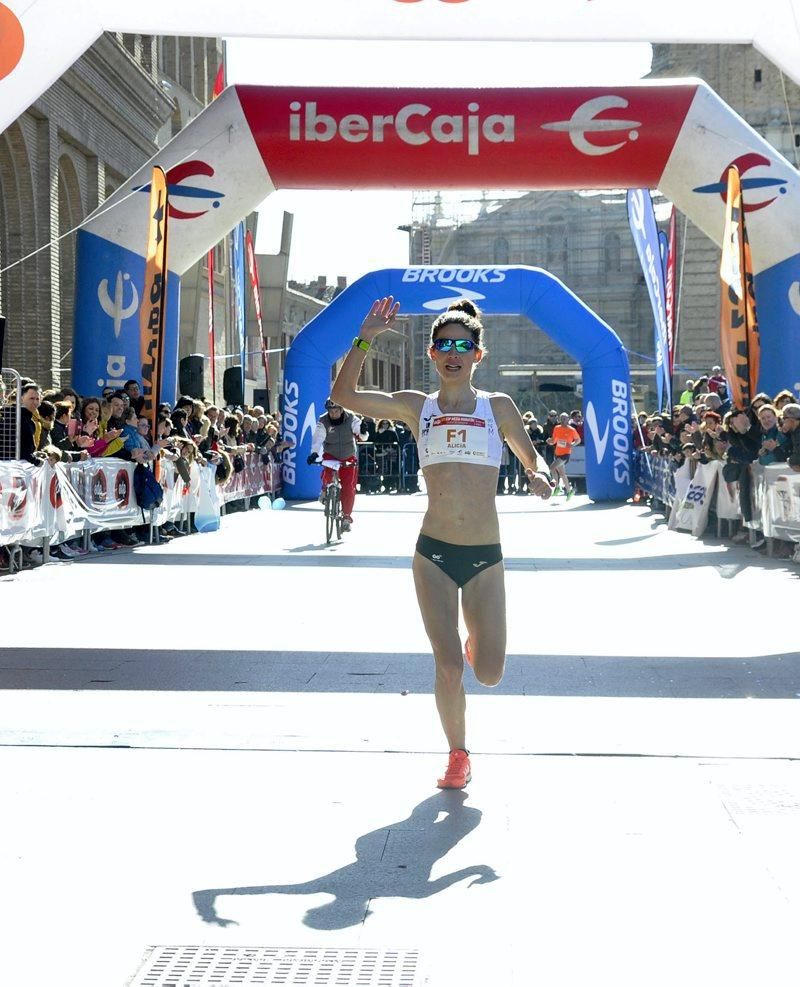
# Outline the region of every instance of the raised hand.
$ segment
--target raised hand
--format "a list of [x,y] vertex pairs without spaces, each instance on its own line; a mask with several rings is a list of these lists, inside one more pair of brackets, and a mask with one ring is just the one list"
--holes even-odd
[[365,340],[372,340],[385,330],[391,328],[400,308],[400,302],[394,302],[392,295],[376,300],[362,323],[359,333],[359,337]]

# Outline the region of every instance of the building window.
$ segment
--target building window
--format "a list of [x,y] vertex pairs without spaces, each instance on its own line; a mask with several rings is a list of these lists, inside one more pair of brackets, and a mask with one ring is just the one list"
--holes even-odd
[[800,147],[800,134],[795,134],[794,137],[794,146],[796,147]]
[[620,272],[621,268],[621,246],[619,234],[611,233],[606,235],[604,242],[604,267],[606,272]]
[[192,92],[193,72],[193,61],[192,38],[178,38],[178,73],[177,80],[180,86],[188,92]]
[[497,237],[494,242],[494,249],[493,253],[494,257],[494,264],[505,265],[509,263],[509,247],[508,240],[504,237]]
[[148,35],[140,35],[141,51],[141,62],[142,66],[148,74],[155,76],[154,54],[156,53],[154,36]]
[[169,78],[177,81],[178,77],[177,50],[176,39],[173,37],[165,37],[161,39],[161,49],[162,69],[164,74]]
[[761,84],[762,80],[762,71],[759,67],[754,70],[754,83],[757,85]]
[[553,271],[564,276],[567,272],[568,258],[566,229],[557,227],[548,231],[545,238],[546,264],[548,270]]

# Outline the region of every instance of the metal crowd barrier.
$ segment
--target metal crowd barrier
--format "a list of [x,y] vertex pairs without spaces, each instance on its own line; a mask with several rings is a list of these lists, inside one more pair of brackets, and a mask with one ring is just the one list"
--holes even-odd
[[768,554],[772,554],[775,542],[780,541],[800,546],[800,476],[784,463],[765,466],[755,463],[746,466],[748,483],[744,495],[749,497],[750,520],[744,519],[740,499],[741,488],[739,482],[727,482],[723,475],[723,462],[713,462],[699,466],[693,463],[678,467],[671,457],[640,453],[635,456],[637,485],[661,505],[670,519],[675,511],[712,511],[716,520],[716,535],[721,538],[726,526],[728,535],[734,534],[732,528],[748,530],[751,545],[755,542],[758,532],[762,532],[767,541]]
[[[359,492],[367,494],[397,492],[417,492],[419,488],[419,459],[416,441],[404,443],[378,443],[368,441],[358,444],[359,474]],[[517,457],[509,453],[509,461],[501,467],[498,482],[498,490],[507,485],[510,492],[527,488],[528,482],[523,468]],[[581,448],[573,466],[572,461],[567,471],[570,478],[581,478],[585,476],[584,461],[585,452]]]
[[[0,373],[0,460],[20,460],[21,391],[21,375],[13,368],[1,368]],[[9,545],[6,549],[9,560],[9,572],[14,572],[21,568],[22,560],[22,547]]]
[[[173,462],[161,460],[160,479],[164,500],[159,507],[146,511],[138,508],[133,489],[134,464],[110,457],[53,466],[48,461],[38,466],[17,460],[0,462],[0,544],[9,555],[9,573],[21,567],[22,547],[40,549],[45,563],[49,558],[50,547],[79,538],[86,549],[92,534],[143,526],[149,527],[149,542],[154,542],[154,529],[170,521],[187,534],[191,531],[191,515],[197,510],[200,491],[200,466],[191,463],[189,483],[180,478]],[[264,463],[259,453],[245,453],[245,469],[231,475],[225,483],[215,487],[221,517],[225,515],[225,505],[235,500],[244,500],[248,508],[252,499],[264,495],[273,499],[280,490],[280,465],[272,462]]]
[[359,476],[359,491],[363,493],[416,492],[419,488],[418,474],[419,462],[416,443],[377,443],[370,441],[358,444]]
[[15,369],[3,368],[0,372],[0,460],[19,460],[20,456],[21,376]]

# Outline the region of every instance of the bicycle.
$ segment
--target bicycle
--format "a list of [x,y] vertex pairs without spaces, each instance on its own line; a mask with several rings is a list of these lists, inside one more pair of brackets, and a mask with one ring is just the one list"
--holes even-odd
[[341,497],[341,483],[339,479],[339,470],[342,465],[341,461],[330,459],[324,459],[320,465],[329,468],[333,471],[333,479],[326,484],[323,494],[323,499],[325,519],[326,544],[331,544],[333,531],[335,530],[337,540],[341,540],[344,523],[344,516]]

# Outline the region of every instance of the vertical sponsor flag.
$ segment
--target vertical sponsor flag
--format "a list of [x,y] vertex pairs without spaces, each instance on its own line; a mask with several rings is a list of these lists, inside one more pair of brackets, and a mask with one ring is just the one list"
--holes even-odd
[[208,341],[210,368],[212,403],[216,402],[215,370],[216,362],[215,327],[215,314],[214,307],[215,295],[214,248],[208,251],[207,260],[208,296]]
[[212,99],[217,98],[224,91],[226,83],[225,82],[225,69],[224,60],[220,64],[217,72],[215,78],[212,91]]
[[669,380],[671,389],[673,365],[671,357],[672,347],[671,321],[672,299],[668,282],[668,276],[670,269],[670,254],[669,235],[661,229],[658,234],[665,292],[665,303],[667,338],[667,342],[665,354],[665,375]]
[[[209,344],[212,402],[216,403],[216,356],[215,333],[214,298],[214,270],[213,247],[208,254],[208,274],[209,282],[208,286],[209,302]],[[226,70],[224,41],[222,56],[215,78],[212,90],[212,101],[221,95],[226,86]]]
[[746,231],[739,169],[732,166],[728,169],[727,184],[727,198],[720,271],[721,282],[720,333],[722,358],[733,404],[743,408],[747,408],[756,392],[760,360],[760,348],[750,249]]
[[[208,290],[209,350],[212,402],[216,403],[216,356],[215,333],[214,292],[214,248],[209,249],[207,261],[208,281]],[[223,54],[215,78],[212,90],[212,101],[218,97],[224,91],[226,84],[225,50],[223,46]]]
[[667,268],[669,247],[667,234],[662,230],[658,230],[659,254],[661,260],[662,270],[662,274],[665,285],[665,309],[666,307],[666,272]]
[[238,335],[242,373],[242,393],[244,393],[246,334],[246,311],[244,245],[244,233],[245,225],[242,220],[234,229],[232,233],[232,277],[234,292],[234,314]]
[[267,410],[269,414],[271,406],[270,381],[267,348],[267,341],[264,335],[258,271],[255,256],[253,240],[251,232],[247,230],[245,240],[245,246],[248,268],[254,301],[254,308],[256,316],[261,344],[262,355],[265,377],[265,387],[267,395]]
[[212,90],[212,100],[218,98],[227,86],[226,57],[226,44],[223,40],[222,45],[222,53]]
[[668,370],[671,381],[674,370],[677,331],[676,320],[676,264],[677,252],[676,211],[673,205],[671,210],[667,238],[667,262],[665,268],[665,296],[668,360]]
[[671,406],[671,385],[667,364],[667,340],[664,271],[661,261],[658,232],[651,198],[648,189],[629,189],[627,195],[627,202],[629,223],[648,289],[654,316],[654,328],[656,363],[656,378],[659,409]]
[[167,222],[168,192],[166,175],[161,167],[154,167],[151,181],[149,207],[149,223],[147,237],[145,277],[140,314],[140,345],[142,394],[144,398],[143,415],[149,419],[151,424],[151,435],[155,437],[157,433],[158,408],[161,401],[161,391],[163,367],[163,353],[167,290]]

